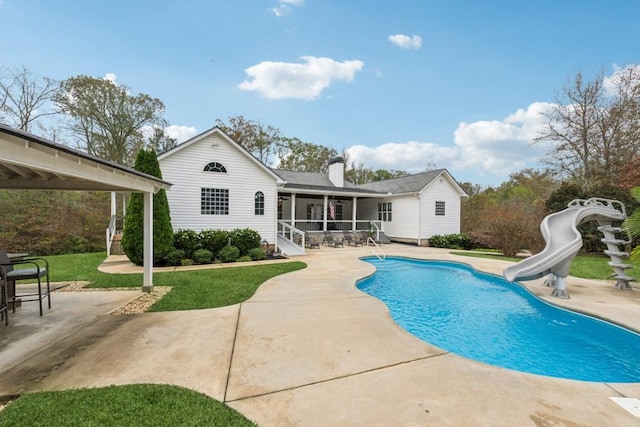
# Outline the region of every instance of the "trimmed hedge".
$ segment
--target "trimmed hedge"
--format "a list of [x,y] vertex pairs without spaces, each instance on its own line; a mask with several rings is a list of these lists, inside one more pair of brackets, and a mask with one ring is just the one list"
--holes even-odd
[[458,249],[462,249],[467,250],[474,249],[476,246],[473,241],[468,235],[461,233],[462,234],[435,235],[429,238],[429,246],[439,248]]

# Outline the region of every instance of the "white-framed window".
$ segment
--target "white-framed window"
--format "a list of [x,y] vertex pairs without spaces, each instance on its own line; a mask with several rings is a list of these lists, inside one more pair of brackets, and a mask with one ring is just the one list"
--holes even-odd
[[262,191],[258,191],[255,193],[254,200],[254,214],[257,215],[264,215],[265,211],[264,206],[264,194]]
[[307,220],[314,220],[316,221],[323,220],[323,204],[307,204]]
[[205,188],[201,188],[201,214],[206,215],[229,215],[229,189]]
[[381,221],[391,222],[392,220],[392,203],[390,202],[385,202],[381,203],[378,203],[378,220]]
[[203,170],[204,172],[223,173],[227,173],[227,170],[225,166],[218,162],[210,162],[205,166]]
[[445,201],[436,201],[435,204],[435,215],[438,216],[445,216],[446,212],[446,206]]

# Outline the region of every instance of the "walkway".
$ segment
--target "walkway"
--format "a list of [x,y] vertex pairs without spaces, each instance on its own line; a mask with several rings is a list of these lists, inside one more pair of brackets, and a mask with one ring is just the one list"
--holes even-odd
[[[29,390],[60,389],[146,382],[176,384],[195,389],[230,405],[262,426],[432,425],[445,426],[476,425],[507,426],[589,426],[640,425],[640,421],[612,401],[608,397],[640,397],[640,384],[606,384],[557,379],[520,373],[470,361],[420,341],[397,326],[382,303],[354,288],[355,281],[373,272],[373,267],[357,258],[367,254],[367,248],[321,248],[302,258],[308,268],[268,280],[247,303],[217,309],[107,317],[121,320],[110,320],[101,338],[92,341],[35,383],[2,381],[0,394]],[[572,300],[555,302],[588,310],[640,330],[640,292],[617,291],[611,283],[570,278],[567,283]],[[384,247],[387,254],[467,262],[484,271],[500,274],[506,262],[449,255],[448,251],[392,244]],[[530,289],[545,296],[550,290],[533,281]]]

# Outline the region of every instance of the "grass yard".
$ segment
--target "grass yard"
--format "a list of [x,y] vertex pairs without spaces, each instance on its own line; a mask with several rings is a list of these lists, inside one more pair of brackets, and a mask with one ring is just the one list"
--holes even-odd
[[[165,385],[136,384],[132,385],[27,394],[6,406],[0,413],[0,426],[104,426],[254,426],[256,425],[231,408],[202,394],[181,387]],[[166,311],[211,308],[241,303],[251,297],[262,283],[272,277],[305,268],[306,264],[299,261],[255,266],[239,266],[188,271],[154,272],[154,286],[172,286],[172,290],[151,307],[150,311]],[[142,287],[142,274],[108,274],[96,270],[106,257],[106,252],[49,256],[51,280],[55,282],[68,281],[90,281],[90,287],[99,288]]]
[[[613,273],[613,269],[608,264],[610,258],[605,256],[595,255],[578,255],[573,259],[570,272],[571,276],[588,279],[605,280]],[[520,258],[508,257],[503,256],[477,252],[473,252],[453,251],[452,254],[463,256],[476,257],[494,259],[517,262],[521,260]],[[636,265],[634,267],[626,271],[626,274],[640,279],[640,266]]]
[[0,412],[0,427],[7,426],[237,426],[257,426],[235,410],[203,394],[179,386],[146,384],[129,385],[26,394],[10,404]]
[[[267,264],[255,266],[239,266],[186,271],[154,272],[153,281],[155,286],[171,286],[173,289],[151,307],[150,311],[167,311],[212,308],[240,303],[250,298],[261,284],[272,277],[305,268],[306,264],[299,262],[286,262],[288,263]],[[142,287],[142,274],[113,274],[103,273],[96,270],[106,257],[106,253],[101,253],[92,253],[52,256],[46,257],[50,264],[51,280],[56,282],[78,280],[91,282],[87,287],[98,288]]]

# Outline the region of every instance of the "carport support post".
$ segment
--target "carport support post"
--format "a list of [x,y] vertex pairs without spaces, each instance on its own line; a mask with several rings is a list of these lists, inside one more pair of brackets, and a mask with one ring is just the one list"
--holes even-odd
[[143,283],[142,292],[151,292],[153,289],[152,271],[153,267],[153,192],[143,192],[144,208],[144,224],[143,231],[144,235],[143,240],[143,266],[144,270],[143,275]]

